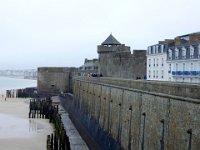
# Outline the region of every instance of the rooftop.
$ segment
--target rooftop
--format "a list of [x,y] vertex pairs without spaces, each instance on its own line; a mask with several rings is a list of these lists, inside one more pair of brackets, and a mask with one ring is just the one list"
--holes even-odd
[[110,34],[106,40],[101,44],[104,45],[121,45],[121,43],[117,41],[115,37],[111,34]]
[[192,33],[191,33],[179,36],[175,37],[178,38],[188,36],[196,34],[200,34],[200,32],[194,32]]

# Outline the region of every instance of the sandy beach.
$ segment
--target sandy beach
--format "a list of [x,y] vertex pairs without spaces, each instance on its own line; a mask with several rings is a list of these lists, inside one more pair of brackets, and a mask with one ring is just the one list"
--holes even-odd
[[29,99],[9,98],[7,98],[5,102],[5,97],[0,96],[0,149],[3,150],[45,150],[46,148],[46,137],[47,135],[52,133],[53,132],[53,128],[52,124],[49,124],[48,120],[44,119],[30,119],[28,118],[29,106]]

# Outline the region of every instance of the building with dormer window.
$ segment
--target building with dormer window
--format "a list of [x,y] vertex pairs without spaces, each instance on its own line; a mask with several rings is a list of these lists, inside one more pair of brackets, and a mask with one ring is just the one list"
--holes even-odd
[[[185,82],[196,83],[200,83],[200,32],[195,32],[197,33],[186,34],[188,35],[179,36],[169,42],[165,42],[164,47],[165,47],[163,53],[149,53],[151,48],[155,46],[149,46],[148,50],[147,59],[147,60],[151,61],[151,59],[159,59],[162,57],[164,61],[163,63],[166,67],[157,67],[157,65],[152,67],[151,68],[147,66],[147,73],[149,78],[146,79],[151,80],[161,80],[168,81]],[[154,72],[155,69],[155,76],[148,75],[153,72]],[[161,77],[159,77],[159,72],[161,72]],[[158,73],[158,78],[157,75],[157,71]],[[158,65],[159,66],[159,62]]]
[[[168,75],[170,81],[185,82],[196,83],[200,83],[200,57],[197,55],[199,55],[200,47],[200,34],[198,31],[197,33],[193,33],[181,36],[176,37],[174,41],[174,47],[170,47],[171,50],[172,48],[172,59],[167,59],[167,64],[172,66],[172,70]],[[179,49],[180,49],[180,55],[183,57],[177,57],[176,50]],[[169,58],[170,56],[166,57]]]
[[[164,41],[160,41],[158,44],[154,45],[148,47],[147,54],[147,80],[159,80],[166,81],[168,80],[168,76],[167,67],[166,61],[167,59],[167,51],[169,51],[168,53],[171,54],[172,54],[172,51],[170,49],[168,50],[168,45],[174,40],[170,40],[168,39]],[[169,56],[170,58],[170,55]],[[172,58],[172,55],[171,56]]]

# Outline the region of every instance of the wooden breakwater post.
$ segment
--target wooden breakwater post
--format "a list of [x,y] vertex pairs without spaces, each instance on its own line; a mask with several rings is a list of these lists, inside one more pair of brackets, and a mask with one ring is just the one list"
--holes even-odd
[[35,99],[31,99],[29,105],[29,118],[42,118],[49,119],[49,122],[54,124],[55,131],[51,135],[47,135],[47,142],[46,140],[47,147],[46,145],[47,150],[71,150],[70,145],[69,137],[67,135],[60,115],[58,112],[58,105],[53,105],[51,99],[49,98],[39,98]]

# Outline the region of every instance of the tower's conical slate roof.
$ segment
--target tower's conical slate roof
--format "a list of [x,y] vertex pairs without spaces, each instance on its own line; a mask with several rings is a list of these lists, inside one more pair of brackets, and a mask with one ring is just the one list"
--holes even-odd
[[115,37],[111,34],[110,34],[106,40],[101,44],[104,45],[121,45],[121,43],[117,41]]

